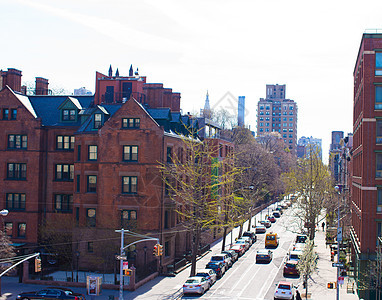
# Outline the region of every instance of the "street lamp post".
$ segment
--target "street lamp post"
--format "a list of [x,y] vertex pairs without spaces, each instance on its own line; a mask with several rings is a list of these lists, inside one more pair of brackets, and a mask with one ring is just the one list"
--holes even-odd
[[[341,231],[340,228],[340,188],[337,184],[337,186],[335,186],[335,191],[336,191],[338,195],[337,222],[337,264],[338,265],[339,264],[340,252],[340,240],[342,240],[342,232],[340,237],[340,233]],[[339,267],[337,265],[337,273],[336,295],[337,295],[336,299],[339,300],[339,286],[338,282],[339,274]]]

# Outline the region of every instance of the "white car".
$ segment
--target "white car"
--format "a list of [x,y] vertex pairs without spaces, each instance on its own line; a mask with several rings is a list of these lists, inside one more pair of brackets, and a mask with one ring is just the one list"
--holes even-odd
[[295,293],[295,288],[293,284],[293,283],[285,281],[281,281],[276,285],[276,289],[274,295],[274,299],[294,299]]
[[214,270],[210,269],[200,269],[200,271],[199,269],[195,275],[197,277],[205,277],[209,282],[211,287],[217,280],[217,275]]
[[240,239],[237,239],[235,242],[235,244],[240,244],[244,245],[246,251],[248,250],[250,246],[248,241]]
[[210,260],[212,262],[223,262],[227,269],[232,266],[232,261],[230,257],[226,254],[222,253],[223,254],[217,254],[212,256]]
[[204,277],[199,277],[195,276],[193,277],[189,277],[186,281],[183,286],[183,293],[197,293],[201,295],[205,293],[204,292],[210,288],[210,284],[208,280]]

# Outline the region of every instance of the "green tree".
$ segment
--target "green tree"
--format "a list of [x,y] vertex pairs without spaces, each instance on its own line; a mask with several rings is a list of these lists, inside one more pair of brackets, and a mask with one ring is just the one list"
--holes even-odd
[[194,138],[191,130],[189,136],[183,138],[182,151],[174,152],[170,163],[160,163],[160,169],[165,186],[166,193],[176,204],[176,211],[182,218],[182,224],[191,234],[192,241],[191,258],[191,276],[195,275],[196,267],[196,257],[198,252],[202,230],[219,226],[222,220],[222,212],[224,205],[228,199],[234,179],[233,174],[237,171],[233,164],[232,153],[224,157],[219,157],[219,146],[211,141],[206,140],[202,142]]
[[299,225],[301,231],[307,231],[308,235],[311,240],[314,240],[315,234],[315,227],[322,210],[326,204],[326,200],[331,198],[334,191],[329,168],[323,164],[318,152],[319,151],[310,151],[309,156],[297,161],[297,166],[289,172],[283,174],[282,178],[285,186],[287,194],[293,193],[297,193],[298,195],[296,202],[297,206],[296,215]]
[[311,274],[316,270],[317,264],[318,255],[317,254],[314,250],[314,241],[309,239],[307,239],[305,245],[305,246],[299,261],[297,265],[297,268],[305,284],[306,290],[306,297],[308,294],[308,279]]

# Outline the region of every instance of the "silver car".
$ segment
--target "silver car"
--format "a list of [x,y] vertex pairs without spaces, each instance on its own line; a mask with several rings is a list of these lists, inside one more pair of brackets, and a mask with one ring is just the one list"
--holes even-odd
[[186,281],[183,286],[183,293],[197,293],[201,295],[205,293],[204,292],[210,288],[210,284],[208,280],[204,277],[199,277],[195,276],[193,277],[189,277]]
[[211,287],[217,280],[217,275],[215,271],[211,269],[200,269],[200,271],[199,269],[195,275],[197,277],[205,277],[209,282]]

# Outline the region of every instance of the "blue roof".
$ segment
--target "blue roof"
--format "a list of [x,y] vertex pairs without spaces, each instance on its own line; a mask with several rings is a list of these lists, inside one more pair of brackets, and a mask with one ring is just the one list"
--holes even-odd
[[[67,95],[61,95],[57,96],[30,96],[28,97],[38,117],[42,119],[42,126],[79,126],[80,122],[79,117],[77,122],[68,122],[60,123],[60,111],[58,108],[69,96]],[[94,99],[94,96],[70,96],[77,99],[83,108],[88,108]]]
[[171,121],[171,112],[170,108],[158,108],[156,109],[146,109],[147,111],[153,119],[157,120],[162,119]]

